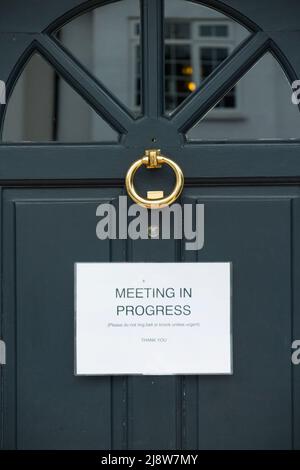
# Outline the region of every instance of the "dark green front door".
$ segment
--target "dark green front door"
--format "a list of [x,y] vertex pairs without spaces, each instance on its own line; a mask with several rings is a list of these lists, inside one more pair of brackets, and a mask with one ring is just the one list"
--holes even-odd
[[[267,0],[263,1],[211,0],[202,3],[211,8],[223,7],[225,13],[248,27],[252,34],[207,79],[206,84],[169,115],[164,109],[163,0],[142,0],[142,117],[137,118],[52,37],[52,31],[86,7],[109,3],[60,0],[38,6],[36,1],[3,2],[0,21],[1,79],[6,80],[9,94],[27,58],[37,50],[122,137],[115,144],[29,144],[0,144],[2,263],[1,337],[5,340],[7,351],[6,365],[1,366],[2,446],[6,449],[277,449],[300,448],[300,408],[299,404],[300,368],[291,363],[292,341],[300,338],[299,302],[300,254],[300,141],[215,141],[188,142],[184,134],[223,97],[263,54],[272,51],[292,81],[300,75],[300,56],[298,52],[300,6],[298,1]],[[74,262],[114,262],[115,261],[203,262],[228,261],[233,262],[233,376],[141,377],[75,377],[74,372]],[[96,209],[101,202],[117,202],[118,196],[125,194],[124,179],[130,164],[151,147],[156,147],[180,165],[187,179],[180,203],[205,203],[205,244],[200,251],[186,251],[184,240],[99,240],[96,236]],[[169,188],[171,176],[166,172],[157,175],[155,183]],[[141,192],[154,183],[146,173],[139,181]]]

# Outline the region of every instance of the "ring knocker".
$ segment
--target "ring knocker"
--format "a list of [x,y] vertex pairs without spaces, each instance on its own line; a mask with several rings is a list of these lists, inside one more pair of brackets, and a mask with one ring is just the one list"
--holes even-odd
[[[126,179],[126,188],[129,195],[134,202],[147,209],[161,209],[170,205],[179,197],[183,189],[184,183],[184,177],[181,168],[172,160],[160,154],[160,150],[147,150],[144,157],[134,162],[127,172]],[[166,164],[172,168],[176,177],[176,183],[174,189],[168,196],[164,197],[164,191],[147,191],[147,198],[143,198],[136,192],[133,181],[135,174],[140,167],[144,165],[149,169],[154,169],[161,168],[162,164]]]

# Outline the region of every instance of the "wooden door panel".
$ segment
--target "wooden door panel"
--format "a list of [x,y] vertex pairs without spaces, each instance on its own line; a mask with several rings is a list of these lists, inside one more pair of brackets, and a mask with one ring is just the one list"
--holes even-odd
[[199,255],[198,261],[230,260],[233,264],[232,312],[233,344],[233,377],[198,377],[198,420],[199,425],[198,446],[202,449],[226,449],[235,448],[269,449],[292,448],[292,369],[290,348],[292,339],[291,280],[291,232],[292,228],[291,209],[292,200],[287,197],[270,196],[266,193],[264,197],[246,196],[232,196],[227,198],[213,197],[206,202],[206,247]]
[[[11,432],[8,436],[8,446],[22,448],[129,448],[133,449],[224,448],[290,448],[292,444],[292,377],[290,350],[292,339],[291,278],[292,202],[296,194],[290,191],[218,188],[187,190],[184,202],[205,203],[205,247],[198,253],[185,251],[181,242],[172,240],[126,241],[99,241],[96,237],[96,208],[99,203],[117,199],[120,190],[104,188],[100,189],[5,190],[5,241],[9,247],[4,260],[4,281],[7,288],[4,299],[7,315],[3,328],[17,346],[15,356],[13,347],[8,348],[8,361],[15,364],[16,377],[11,369],[6,378],[17,391],[14,397],[5,397],[7,405],[6,423]],[[233,376],[167,377],[74,377],[74,262],[79,261],[233,261]]]

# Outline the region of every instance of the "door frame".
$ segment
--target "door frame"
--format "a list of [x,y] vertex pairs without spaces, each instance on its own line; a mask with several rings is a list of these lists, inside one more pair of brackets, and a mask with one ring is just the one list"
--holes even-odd
[[[278,142],[218,142],[188,143],[183,136],[257,61],[266,51],[271,52],[280,63],[291,82],[300,76],[300,56],[296,45],[300,43],[300,4],[298,0],[290,0],[288,9],[285,0],[259,0],[259,9],[256,1],[242,0],[206,0],[198,3],[217,9],[243,23],[252,33],[207,81],[208,85],[194,94],[168,118],[163,115],[163,96],[164,82],[162,40],[163,42],[162,0],[143,0],[142,21],[143,26],[142,47],[144,59],[142,73],[143,117],[136,119],[130,111],[99,82],[90,75],[52,36],[53,32],[72,17],[109,1],[55,0],[48,2],[15,0],[13,9],[10,0],[3,0],[1,7],[0,28],[0,79],[6,82],[8,99],[18,78],[30,56],[35,52],[41,53],[61,75],[121,136],[118,144],[0,144],[0,188],[1,198],[6,189],[15,188],[115,186],[120,188],[124,186],[124,177],[132,161],[143,154],[145,149],[153,145],[152,140],[154,133],[159,146],[181,166],[185,175],[187,187],[202,185],[228,186],[265,185],[281,186],[300,185],[300,140],[285,140]],[[300,389],[300,368],[293,368],[294,390],[294,446],[300,449],[300,406],[295,399]],[[293,326],[295,338],[300,338],[300,318],[296,313],[300,300],[295,292]],[[300,281],[300,274],[298,266],[299,248],[295,247],[294,286]],[[1,370],[1,400],[3,417],[3,398],[5,366]],[[0,128],[3,129],[6,108],[3,104],[0,108]],[[0,328],[3,337],[3,319],[4,313],[2,308]],[[285,12],[284,24],[278,11]],[[3,202],[0,217],[3,225]],[[2,251],[5,242],[1,239]],[[2,429],[2,446],[4,429]]]

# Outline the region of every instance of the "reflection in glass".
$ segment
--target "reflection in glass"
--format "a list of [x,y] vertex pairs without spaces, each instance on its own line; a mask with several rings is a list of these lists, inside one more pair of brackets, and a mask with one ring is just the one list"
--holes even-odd
[[141,101],[140,90],[141,63],[140,58],[140,0],[124,0],[97,7],[79,16],[65,25],[56,33],[59,40],[85,68],[132,111],[139,114]]
[[191,65],[189,45],[178,45],[166,44],[165,49],[165,85],[166,107],[167,110],[175,109],[188,95],[196,89],[196,84],[193,80],[193,68]]
[[96,141],[109,142],[118,140],[118,135],[62,78],[58,76],[49,63],[38,54],[34,54],[27,63],[18,81],[8,102],[4,125],[2,140],[6,142],[92,142]]
[[[186,0],[165,0],[165,107],[168,114],[173,111],[187,98],[194,92],[201,87],[203,81],[209,77],[215,70],[250,33],[245,28],[220,12]],[[235,108],[235,91],[233,90],[230,97],[220,103],[219,108]]]
[[254,66],[222,100],[200,121],[187,133],[187,139],[191,141],[204,140],[242,140],[299,138],[299,125],[300,116],[298,107],[292,103],[291,97],[292,93],[291,86],[279,63],[271,53],[266,53]]

